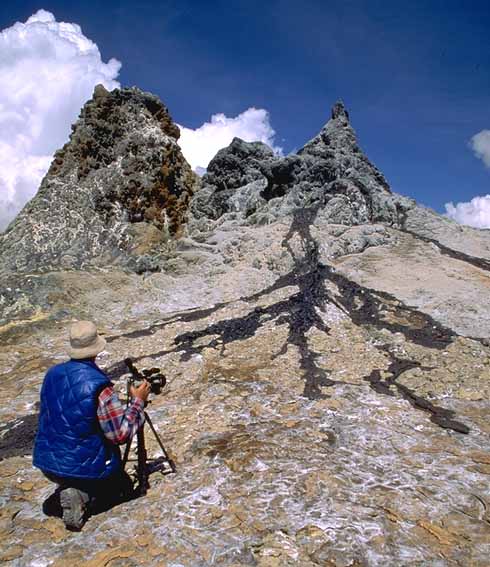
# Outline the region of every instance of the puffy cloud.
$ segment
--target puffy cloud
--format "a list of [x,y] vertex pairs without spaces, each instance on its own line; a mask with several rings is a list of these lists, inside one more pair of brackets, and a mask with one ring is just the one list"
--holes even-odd
[[269,113],[265,110],[252,107],[232,119],[221,113],[212,115],[210,122],[206,122],[196,129],[190,129],[179,125],[181,132],[179,144],[185,157],[195,171],[202,174],[209,163],[219,150],[229,145],[234,137],[238,137],[248,142],[261,141],[272,147],[276,153],[282,154],[282,148],[274,146],[275,132],[270,123]]
[[[473,198],[468,202],[460,202],[455,205],[451,202],[445,204],[446,214],[449,217],[462,224],[478,228],[490,228],[490,194],[483,196],[477,196]],[[487,167],[490,167],[490,130],[482,130],[471,138],[469,144],[476,156],[484,162]]]
[[[4,229],[28,200],[34,196],[44,175],[49,167],[54,151],[67,141],[71,125],[77,118],[80,108],[91,95],[96,84],[102,83],[109,91],[120,86],[116,80],[122,64],[114,58],[104,63],[97,45],[85,36],[78,24],[57,22],[53,14],[40,9],[24,23],[19,22],[0,32],[0,230]],[[219,149],[227,146],[235,136],[248,141],[261,141],[269,145],[278,153],[282,153],[282,148],[274,146],[274,133],[267,110],[250,108],[234,118],[218,113],[197,129],[181,127],[180,144],[184,154],[194,169],[201,175]]]
[[482,131],[473,136],[470,141],[470,145],[478,158],[482,159],[486,166],[490,168],[490,130],[482,130]]
[[116,79],[122,64],[115,59],[103,62],[97,45],[82,34],[81,28],[75,24],[56,21],[54,15],[44,10],[40,10],[23,23],[19,22],[0,32],[0,231],[4,228],[20,209],[36,192],[42,178],[49,166],[53,152],[67,141],[70,131],[70,126],[76,119],[83,103],[91,96],[95,85],[101,83],[110,90],[120,86]]
[[461,202],[454,205],[452,202],[445,204],[446,212],[447,216],[462,224],[468,225],[477,228],[490,228],[490,195],[480,196],[475,197],[468,202]]

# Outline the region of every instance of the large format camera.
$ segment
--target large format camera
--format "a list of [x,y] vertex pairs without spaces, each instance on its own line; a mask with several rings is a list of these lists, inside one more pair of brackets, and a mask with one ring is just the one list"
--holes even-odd
[[150,383],[151,393],[159,395],[166,384],[166,378],[159,368],[144,369],[140,371],[136,368],[131,358],[126,358],[124,362],[128,368],[131,374],[131,377],[129,381],[129,385],[136,385],[145,380]]

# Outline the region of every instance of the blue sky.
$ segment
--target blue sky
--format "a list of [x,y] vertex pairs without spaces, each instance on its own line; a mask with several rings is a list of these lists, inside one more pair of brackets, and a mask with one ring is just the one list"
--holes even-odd
[[490,171],[468,146],[471,137],[490,126],[490,1],[338,1],[286,0],[264,1],[138,1],[33,2],[4,0],[0,7],[0,30],[26,19],[41,7],[53,13],[57,20],[80,24],[84,34],[98,45],[104,61],[114,57],[123,63],[118,79],[125,86],[135,85],[158,94],[169,108],[175,121],[195,129],[219,111],[233,117],[252,106],[268,110],[277,142],[287,152],[300,147],[318,131],[328,118],[332,102],[341,97],[348,107],[361,144],[371,160],[384,172],[392,188],[442,212],[447,201],[469,201],[473,196],[490,194]]

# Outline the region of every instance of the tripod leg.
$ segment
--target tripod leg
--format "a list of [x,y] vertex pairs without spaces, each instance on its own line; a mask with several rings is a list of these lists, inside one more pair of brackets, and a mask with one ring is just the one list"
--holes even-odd
[[127,443],[126,444],[124,453],[122,461],[123,466],[123,470],[125,468],[129,455],[130,450],[132,443],[132,439],[128,439]]
[[160,437],[153,424],[148,413],[145,411],[144,413],[146,422],[147,422],[154,436],[162,451],[165,459],[169,464],[171,468],[174,473],[176,472],[176,468],[174,462],[170,458],[162,442]]
[[138,489],[140,495],[145,495],[149,487],[148,475],[147,468],[147,454],[145,445],[144,432],[144,427],[140,427],[138,430],[137,435],[138,448],[137,452],[138,462],[137,472],[138,476]]
[[158,434],[147,412],[145,412],[145,419],[154,435],[165,457],[168,461],[168,455]]

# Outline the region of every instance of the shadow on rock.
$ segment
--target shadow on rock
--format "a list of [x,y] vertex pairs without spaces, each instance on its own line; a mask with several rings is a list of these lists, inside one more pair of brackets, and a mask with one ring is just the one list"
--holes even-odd
[[38,426],[38,422],[39,414],[36,413],[23,416],[10,421],[0,427],[0,461],[4,459],[12,457],[28,455],[32,453],[35,438]]

